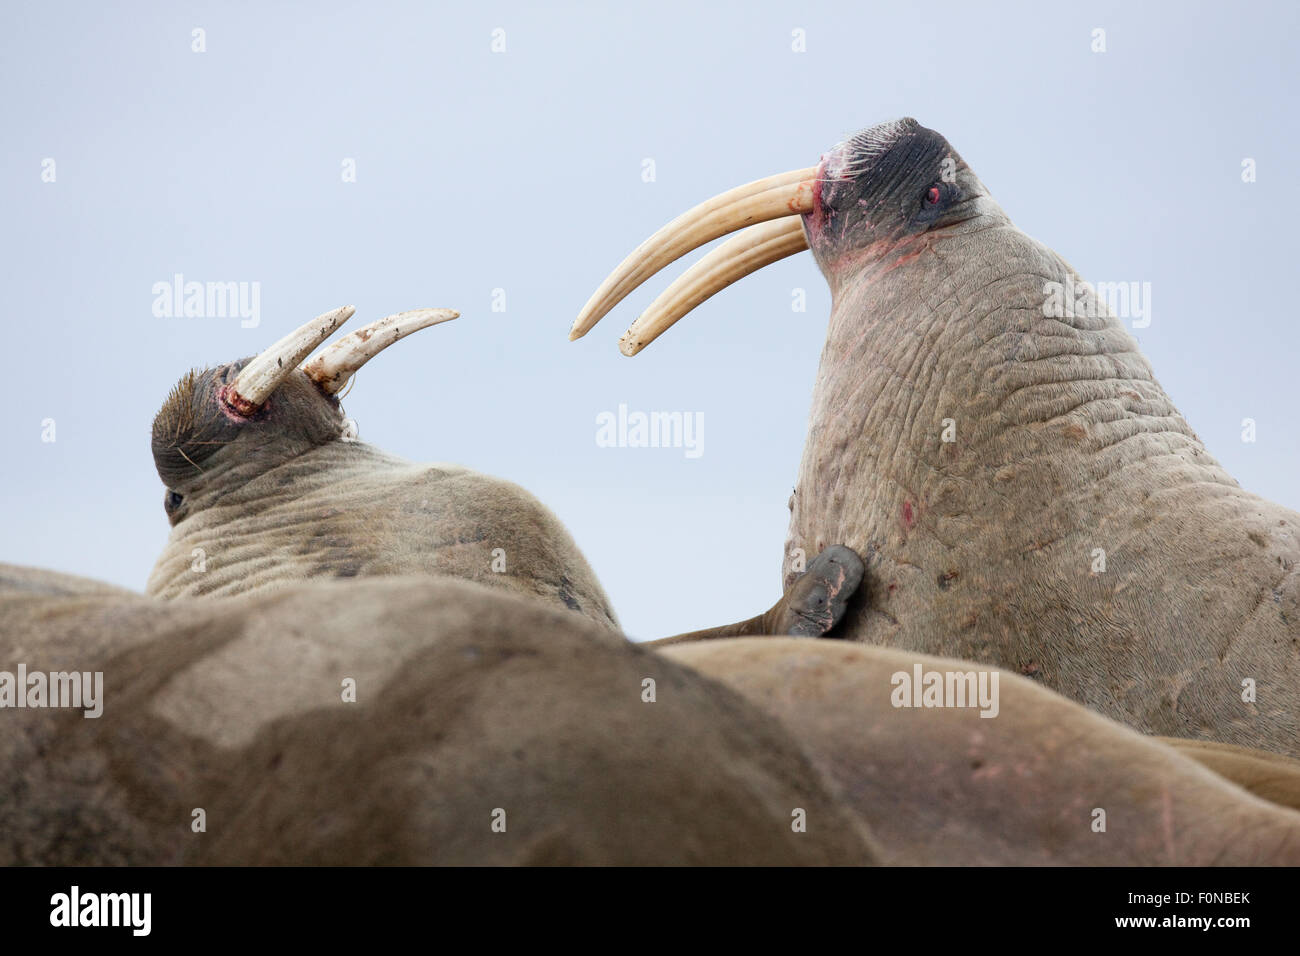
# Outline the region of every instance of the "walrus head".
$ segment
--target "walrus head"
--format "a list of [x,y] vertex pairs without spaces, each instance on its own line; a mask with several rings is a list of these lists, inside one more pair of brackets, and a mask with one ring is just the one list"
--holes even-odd
[[633,356],[686,314],[731,283],[767,265],[809,248],[835,294],[867,268],[886,266],[914,257],[938,235],[960,233],[981,217],[1006,219],[975,175],[943,136],[908,117],[867,128],[833,147],[815,167],[796,170],[750,183],[708,200],[674,220],[636,249],[601,285],[574,322],[569,338],[580,338],[637,286],[683,255],[723,235],[742,230],[683,274],[637,319],[619,343],[624,354]]
[[304,359],[356,311],[349,305],[321,315],[290,333],[258,355],[186,374],[174,388],[155,417],[152,430],[152,447],[156,470],[167,487],[163,504],[173,527],[199,506],[226,497],[252,478],[310,450],[336,440],[354,437],[336,396],[364,363],[407,334],[458,317],[456,312],[445,309],[416,310],[387,317],[341,339],[311,363],[299,368]]
[[840,288],[864,267],[893,257],[915,255],[934,234],[978,217],[986,190],[944,138],[909,118],[866,129],[834,147],[817,166],[812,208],[802,221],[813,256],[834,290]]

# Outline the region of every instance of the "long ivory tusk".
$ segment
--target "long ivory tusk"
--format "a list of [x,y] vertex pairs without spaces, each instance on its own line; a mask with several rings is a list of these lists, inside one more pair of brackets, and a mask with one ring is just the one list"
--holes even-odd
[[336,342],[305,366],[303,370],[326,394],[338,394],[356,371],[382,351],[402,338],[421,329],[457,318],[459,313],[450,309],[418,309],[391,315],[360,328]]
[[606,314],[634,289],[666,266],[690,251],[725,234],[760,222],[810,212],[813,207],[813,181],[817,168],[807,168],[757,180],[709,199],[673,220],[640,245],[609,275],[588,301],[571,328],[570,341],[582,337]]
[[619,347],[624,355],[634,356],[689,312],[733,282],[766,266],[808,248],[801,221],[797,218],[784,218],[749,227],[708,254],[674,281],[631,326],[620,340]]
[[355,312],[355,307],[348,305],[321,315],[288,334],[265,350],[246,365],[226,388],[223,399],[230,408],[241,415],[248,416],[256,412],[284,379],[295,370],[304,359]]

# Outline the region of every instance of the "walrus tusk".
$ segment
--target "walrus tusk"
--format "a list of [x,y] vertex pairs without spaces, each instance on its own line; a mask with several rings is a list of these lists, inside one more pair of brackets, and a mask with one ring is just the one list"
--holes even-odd
[[801,222],[798,218],[786,217],[747,228],[708,254],[675,280],[630,327],[620,340],[619,346],[623,355],[634,356],[689,312],[730,284],[768,265],[809,248]]
[[248,363],[225,389],[223,399],[230,408],[241,415],[248,416],[257,411],[276,388],[310,353],[326,339],[355,312],[355,306],[348,305],[318,316],[273,344]]
[[723,235],[757,223],[810,212],[813,207],[813,181],[817,172],[815,167],[792,171],[758,180],[711,198],[673,220],[640,245],[608,276],[586,304],[571,328],[570,341],[582,337],[606,314],[639,285],[683,255]]
[[460,314],[450,308],[411,310],[388,316],[358,329],[336,342],[305,366],[302,370],[327,394],[336,394],[343,389],[354,373],[383,350],[413,332],[457,318]]

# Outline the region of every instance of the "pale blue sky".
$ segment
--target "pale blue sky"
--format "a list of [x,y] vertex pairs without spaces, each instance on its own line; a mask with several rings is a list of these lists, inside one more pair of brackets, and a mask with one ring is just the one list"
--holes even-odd
[[[430,3],[10,3],[0,13],[0,262],[3,270],[7,413],[0,418],[0,560],[46,566],[141,588],[168,531],[147,441],[153,412],[183,370],[251,354],[313,315],[351,301],[361,322],[420,305],[457,307],[464,317],[404,342],[362,373],[345,404],[366,440],[415,460],[452,461],[521,482],[561,515],[598,571],[629,634],[643,639],[751,616],[777,597],[787,515],[830,298],[806,253],[722,292],[634,361],[617,353],[617,337],[677,270],[637,292],[581,343],[567,343],[568,324],[607,271],[653,230],[695,202],[750,179],[806,165],[847,132],[905,114],[947,135],[1016,222],[1094,279],[1152,283],[1152,325],[1137,333],[1163,384],[1213,453],[1247,488],[1297,508],[1300,454],[1293,388],[1300,335],[1294,315],[1297,126],[1296,4],[996,4],[752,3],[474,4],[470,10]],[[151,286],[179,272],[191,280],[260,282],[261,326],[243,329],[238,318],[155,318]],[[597,447],[596,416],[625,402],[633,410],[685,410],[704,414],[704,452]],[[721,551],[735,554],[727,572],[700,573]],[[1258,442],[1240,441],[1242,417],[1258,421]],[[808,312],[791,312],[791,289],[807,289]],[[1241,183],[1242,158],[1257,160],[1258,182]],[[206,30],[206,53],[191,52],[193,28]],[[341,182],[343,159],[356,159],[356,183]],[[1096,27],[1106,29],[1106,53],[1090,51]],[[45,418],[55,419],[57,442],[40,441]],[[41,182],[43,159],[55,159],[56,182]],[[491,52],[493,29],[505,30],[506,52]],[[807,53],[792,51],[793,30],[805,30]],[[656,182],[642,182],[644,159],[655,160]],[[506,312],[491,311],[496,288],[506,291]]]

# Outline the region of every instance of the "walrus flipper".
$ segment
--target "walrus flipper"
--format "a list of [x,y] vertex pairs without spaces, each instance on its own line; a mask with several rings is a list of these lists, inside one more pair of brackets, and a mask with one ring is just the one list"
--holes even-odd
[[742,622],[683,634],[648,642],[652,646],[728,637],[782,635],[801,637],[835,637],[833,630],[843,617],[849,601],[860,586],[865,572],[864,564],[856,552],[844,545],[833,545],[820,552],[775,605],[764,613]]
[[863,579],[865,568],[857,552],[843,545],[833,545],[824,550],[814,558],[806,572],[793,582],[781,600],[769,612],[772,628],[767,633],[806,637],[836,637],[832,632],[844,615],[849,599],[855,594]]

